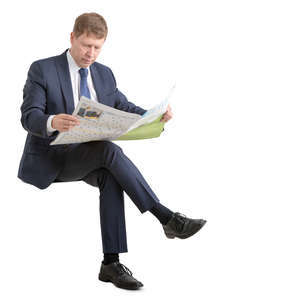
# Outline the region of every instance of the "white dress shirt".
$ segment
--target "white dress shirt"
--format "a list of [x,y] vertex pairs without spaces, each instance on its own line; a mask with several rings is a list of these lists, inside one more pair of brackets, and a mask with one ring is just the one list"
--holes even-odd
[[[72,87],[74,102],[74,108],[75,108],[79,101],[80,95],[80,80],[81,78],[79,72],[80,67],[78,66],[70,53],[70,49],[67,52],[67,59],[69,68],[70,76]],[[91,98],[91,100],[96,101],[97,101],[97,97],[96,92],[93,85],[92,78],[90,72],[90,67],[88,67],[88,71],[87,84],[90,92]],[[55,115],[52,115],[48,118],[47,123],[47,127],[48,135],[51,135],[57,129],[52,128],[51,124],[52,120]],[[67,99],[67,100],[72,101],[71,99]]]

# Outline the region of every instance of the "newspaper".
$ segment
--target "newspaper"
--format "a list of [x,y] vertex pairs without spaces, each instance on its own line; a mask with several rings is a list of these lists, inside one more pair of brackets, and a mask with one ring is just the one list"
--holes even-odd
[[77,117],[80,121],[80,125],[74,126],[71,130],[64,132],[60,132],[57,136],[55,140],[50,143],[50,145],[80,143],[92,141],[105,140],[125,140],[150,138],[159,136],[163,130],[164,122],[160,122],[160,118],[166,111],[168,104],[168,99],[174,87],[173,87],[167,98],[159,104],[149,110],[142,116],[138,114],[125,112],[91,100],[83,96],[77,105],[72,115]]

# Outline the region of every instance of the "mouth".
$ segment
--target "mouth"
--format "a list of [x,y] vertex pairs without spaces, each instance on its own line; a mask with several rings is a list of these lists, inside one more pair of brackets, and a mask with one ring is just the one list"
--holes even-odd
[[90,60],[83,59],[83,62],[87,64],[89,64],[93,62]]

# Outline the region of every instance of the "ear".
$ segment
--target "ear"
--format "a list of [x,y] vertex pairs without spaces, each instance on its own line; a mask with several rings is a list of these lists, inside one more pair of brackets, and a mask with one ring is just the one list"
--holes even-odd
[[71,32],[70,37],[70,41],[72,45],[75,37],[74,32]]

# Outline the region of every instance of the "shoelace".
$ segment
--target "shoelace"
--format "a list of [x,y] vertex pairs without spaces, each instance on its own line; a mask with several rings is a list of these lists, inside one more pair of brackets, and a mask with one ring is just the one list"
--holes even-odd
[[131,277],[133,273],[128,269],[130,268],[128,268],[124,265],[122,263],[118,263],[118,266],[120,271],[120,275],[124,273],[126,273],[130,275]]
[[186,215],[179,213],[174,214],[176,215],[176,221],[178,222],[175,222],[175,225],[176,229],[181,231],[183,228],[187,218]]

